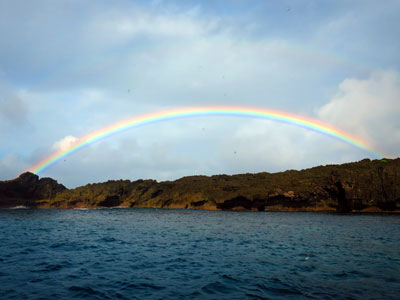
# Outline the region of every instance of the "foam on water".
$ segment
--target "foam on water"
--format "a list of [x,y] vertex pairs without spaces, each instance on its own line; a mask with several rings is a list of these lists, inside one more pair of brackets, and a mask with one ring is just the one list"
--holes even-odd
[[27,209],[29,208],[23,205],[18,205],[20,206],[17,206],[9,208],[10,209]]

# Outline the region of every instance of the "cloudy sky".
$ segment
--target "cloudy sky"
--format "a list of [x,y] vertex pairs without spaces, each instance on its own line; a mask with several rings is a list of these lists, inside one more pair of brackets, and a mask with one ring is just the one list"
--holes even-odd
[[[56,150],[67,147],[78,138],[116,122],[146,113],[181,107],[223,105],[273,109],[319,120],[352,134],[370,143],[374,149],[388,157],[400,157],[400,1],[339,0],[331,1],[304,0],[202,1],[65,0],[53,1],[0,0],[0,180],[13,178]],[[52,177],[70,187],[111,179],[128,179],[151,178],[159,180],[172,180],[186,175],[203,174],[207,175],[281,171],[378,157],[371,153],[318,133],[285,124],[256,119],[213,116],[174,120],[133,129],[102,140],[74,153],[42,172],[39,176]]]

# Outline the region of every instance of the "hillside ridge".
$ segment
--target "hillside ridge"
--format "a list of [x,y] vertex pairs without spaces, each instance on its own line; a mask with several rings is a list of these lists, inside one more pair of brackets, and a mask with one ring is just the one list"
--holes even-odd
[[371,160],[367,159],[356,162],[334,165],[319,166],[308,169],[269,173],[265,172],[252,174],[223,175],[204,176],[200,175],[188,176],[172,181],[157,182],[156,180],[111,180],[101,183],[92,183],[69,190],[52,178],[40,178],[34,174],[27,172],[12,180],[0,181],[0,207],[8,207],[23,206],[39,208],[73,208],[128,207],[169,208],[256,211],[323,211],[350,212],[400,212],[400,158],[394,159]]

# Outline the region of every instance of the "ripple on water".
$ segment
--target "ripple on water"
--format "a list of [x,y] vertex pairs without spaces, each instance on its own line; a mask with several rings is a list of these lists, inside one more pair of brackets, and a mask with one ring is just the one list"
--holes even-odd
[[398,299],[400,294],[400,219],[396,216],[344,216],[325,214],[291,213],[244,213],[180,210],[119,209],[97,210],[0,210],[0,299],[22,299],[26,298],[63,299],[81,298],[94,299],[320,299]]
[[68,288],[68,290],[72,292],[71,295],[72,296],[75,298],[93,298],[93,296],[97,296],[102,298],[103,299],[111,299],[104,294],[104,293],[94,289],[89,286],[76,286],[74,285]]

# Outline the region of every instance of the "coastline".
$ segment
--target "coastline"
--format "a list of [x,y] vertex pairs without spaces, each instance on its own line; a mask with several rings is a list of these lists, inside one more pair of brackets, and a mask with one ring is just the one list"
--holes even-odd
[[335,165],[320,166],[299,171],[291,170],[275,173],[251,173],[232,175],[190,176],[171,181],[158,182],[154,180],[110,180],[106,182],[89,184],[75,188],[69,189],[51,178],[42,178],[29,172],[22,174],[17,178],[9,181],[0,181],[0,207],[13,207],[24,206],[28,207],[69,209],[78,208],[102,208],[121,207],[144,208],[189,209],[232,211],[328,212],[349,213],[400,213],[400,158],[396,159],[374,160],[365,159],[358,162]]
[[[324,207],[305,207],[297,208],[280,206],[278,205],[269,207],[262,211],[255,209],[250,210],[243,207],[235,207],[234,209],[226,210],[219,209],[215,207],[190,207],[190,208],[178,206],[170,207],[160,207],[138,206],[133,207],[127,206],[104,207],[94,206],[76,206],[74,207],[70,206],[58,207],[42,205],[40,206],[30,207],[28,206],[0,207],[0,209],[9,209],[14,210],[33,209],[56,210],[88,210],[111,209],[144,209],[167,210],[188,210],[211,211],[219,211],[224,212],[228,211],[235,212],[284,212],[288,213],[293,212],[325,213],[340,214],[344,214],[338,211],[334,208]],[[377,207],[371,207],[361,210],[354,210],[344,213],[350,215],[355,214],[375,214],[388,215],[393,214],[395,215],[400,214],[400,209],[390,211],[381,209]]]

